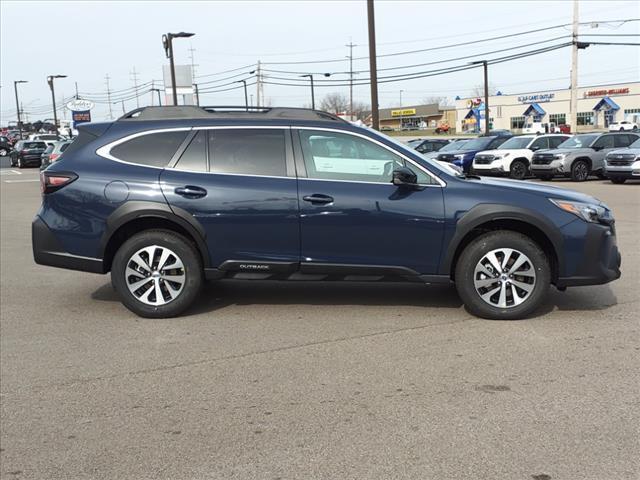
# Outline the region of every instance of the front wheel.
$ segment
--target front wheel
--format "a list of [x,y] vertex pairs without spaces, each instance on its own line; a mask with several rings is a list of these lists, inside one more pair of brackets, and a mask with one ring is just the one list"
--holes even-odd
[[573,163],[571,170],[571,178],[573,181],[582,182],[587,180],[589,175],[589,167],[587,163],[583,160],[578,160]]
[[527,167],[526,163],[520,160],[515,160],[511,163],[510,170],[510,177],[513,179],[522,180],[526,177],[527,173]]
[[4,157],[8,155],[8,150],[4,148],[0,148],[0,157]]
[[551,277],[549,262],[545,254],[539,246],[527,236],[513,231],[495,231],[484,234],[473,241],[465,248],[456,265],[455,274],[455,283],[459,294],[470,313],[483,318],[502,320],[522,319],[539,307],[550,285]]
[[135,235],[125,242],[118,250],[114,258],[111,272],[112,284],[120,296],[124,305],[130,310],[140,316],[150,318],[167,318],[179,315],[191,305],[197,296],[203,284],[203,270],[201,258],[194,245],[181,235],[167,230],[148,230]]

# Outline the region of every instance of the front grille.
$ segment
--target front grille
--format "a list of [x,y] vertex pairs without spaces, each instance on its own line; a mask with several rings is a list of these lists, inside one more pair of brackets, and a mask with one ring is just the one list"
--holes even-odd
[[494,156],[492,155],[476,155],[474,159],[475,164],[484,165],[489,164],[494,160]]
[[540,155],[534,155],[532,160],[532,164],[541,165],[547,165],[551,163],[554,159],[554,155],[548,154],[544,154]]
[[607,164],[611,166],[628,166],[632,164],[635,160],[636,156],[632,154],[613,154],[615,155],[610,155],[606,157]]
[[438,160],[449,162],[453,162],[457,158],[453,155],[443,154],[441,154],[438,156]]

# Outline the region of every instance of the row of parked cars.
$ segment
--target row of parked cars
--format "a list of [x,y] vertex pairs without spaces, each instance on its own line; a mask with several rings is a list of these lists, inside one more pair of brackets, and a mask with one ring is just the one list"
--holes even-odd
[[28,167],[36,167],[45,168],[59,157],[72,142],[72,140],[58,135],[50,134],[32,134],[25,140],[18,140],[12,145],[2,143],[2,148],[5,152],[3,156],[9,155],[11,167],[23,168]]
[[608,178],[614,183],[624,183],[627,179],[640,178],[640,134],[628,131],[622,132],[588,133],[573,135],[563,134],[519,135],[515,136],[507,131],[495,131],[488,135],[475,138],[446,140],[439,139],[414,140],[408,143],[415,149],[428,157],[457,166],[466,173],[486,175],[502,175],[521,180],[532,175],[543,180],[551,180],[557,176],[566,177],[576,181],[586,181],[592,174],[602,178]]

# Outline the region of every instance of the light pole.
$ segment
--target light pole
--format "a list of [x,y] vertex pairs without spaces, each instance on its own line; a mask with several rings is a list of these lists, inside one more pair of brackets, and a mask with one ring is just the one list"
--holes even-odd
[[47,81],[50,87],[51,92],[52,96],[53,114],[54,118],[54,124],[55,134],[58,135],[58,122],[57,117],[55,97],[54,84],[54,79],[59,78],[66,78],[66,75],[51,75],[47,77]]
[[20,113],[20,108],[19,104],[18,95],[17,84],[22,83],[28,83],[27,81],[23,80],[17,80],[19,81],[14,81],[14,87],[16,104],[17,114],[17,120],[20,140],[22,140],[22,125]]
[[482,60],[478,61],[470,62],[470,65],[478,65],[482,64],[484,71],[484,92],[485,122],[485,134],[489,135],[490,131],[489,112],[489,96],[488,73],[488,65],[487,60]]
[[[315,104],[314,85],[314,81],[313,74],[303,74],[305,75],[300,75],[300,77],[310,78],[311,91],[312,105],[312,109],[315,110]],[[332,73],[324,73],[323,75],[326,77],[330,77]]]
[[162,36],[162,40],[166,55],[170,60],[170,65],[172,88],[173,102],[174,106],[178,106],[177,95],[177,91],[175,77],[175,70],[173,50],[172,42],[174,38],[189,38],[195,35],[194,33],[180,32],[178,33],[168,33]]
[[248,100],[248,96],[246,80],[242,79],[242,80],[235,81],[234,83],[243,83],[244,88],[245,106],[246,111],[248,111],[249,107]]

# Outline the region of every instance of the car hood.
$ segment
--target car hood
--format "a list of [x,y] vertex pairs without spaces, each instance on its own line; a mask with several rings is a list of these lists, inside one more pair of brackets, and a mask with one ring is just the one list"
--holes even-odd
[[481,177],[481,180],[469,180],[481,183],[489,187],[495,187],[514,191],[525,192],[536,194],[549,198],[554,198],[566,200],[601,204],[601,201],[589,195],[583,193],[568,189],[545,184],[515,180],[487,177]]
[[623,154],[630,154],[638,156],[640,156],[640,148],[621,148],[623,149],[618,149],[610,152],[606,155],[609,156]]
[[512,156],[519,155],[526,155],[527,153],[531,153],[531,151],[527,149],[496,149],[492,150],[486,150],[478,152],[476,155],[500,155],[502,156],[508,153]]

